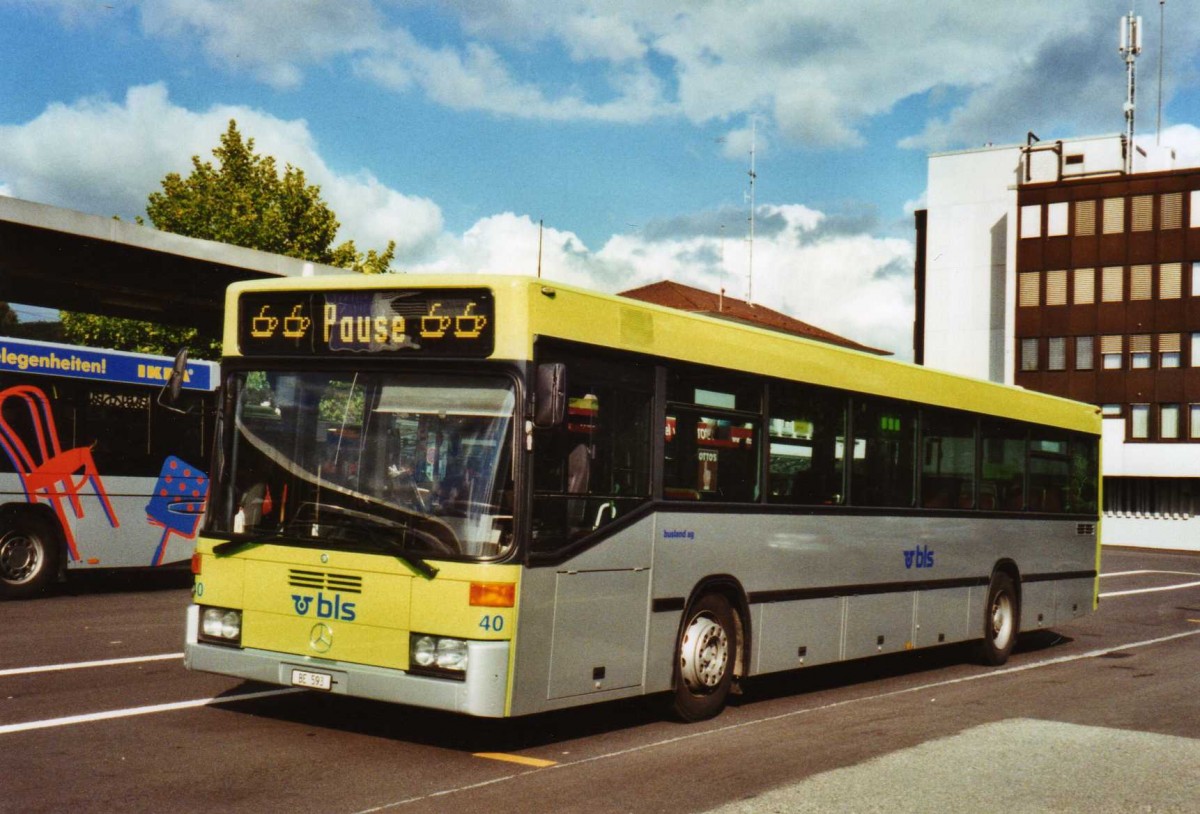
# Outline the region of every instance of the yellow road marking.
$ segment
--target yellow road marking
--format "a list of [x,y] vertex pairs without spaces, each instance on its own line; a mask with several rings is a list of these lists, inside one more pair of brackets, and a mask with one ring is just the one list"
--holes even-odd
[[556,761],[547,760],[503,753],[475,753],[474,757],[514,763],[539,768],[543,768],[556,765]]

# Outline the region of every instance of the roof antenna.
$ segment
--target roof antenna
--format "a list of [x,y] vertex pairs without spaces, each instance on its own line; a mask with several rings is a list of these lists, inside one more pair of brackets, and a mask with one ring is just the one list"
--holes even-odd
[[1126,126],[1126,147],[1124,172],[1129,175],[1132,171],[1134,150],[1133,145],[1135,110],[1135,61],[1142,48],[1141,30],[1142,26],[1141,17],[1135,16],[1132,7],[1129,14],[1122,18],[1120,26],[1119,53],[1126,63],[1127,79],[1127,97],[1124,107]]
[[1160,29],[1159,52],[1158,79],[1157,119],[1156,128],[1156,145],[1161,145],[1162,114],[1163,102],[1163,69],[1165,46],[1165,31],[1164,22],[1165,0],[1159,0],[1160,10]]
[[752,116],[752,139],[750,152],[749,189],[748,197],[749,201],[749,255],[747,297],[747,303],[753,306],[753,255],[755,231],[755,192],[754,187],[756,178],[755,163],[756,141],[756,126],[757,116]]
[[540,279],[542,275],[542,258],[543,236],[543,219],[539,219],[539,239],[537,261],[537,278]]

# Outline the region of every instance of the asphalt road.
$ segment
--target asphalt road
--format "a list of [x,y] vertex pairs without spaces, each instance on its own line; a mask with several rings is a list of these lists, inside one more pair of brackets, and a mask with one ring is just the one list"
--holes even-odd
[[453,810],[499,812],[1096,811],[1199,811],[1200,793],[1200,556],[1140,551],[1106,550],[1100,612],[1058,630],[1026,636],[1005,668],[980,668],[966,648],[952,647],[748,681],[744,692],[718,719],[694,726],[664,719],[660,699],[645,699],[504,722],[478,721],[391,705],[255,685],[184,671],[181,661],[183,613],[189,599],[186,579],[84,581],[39,601],[0,604],[0,811],[415,812]]

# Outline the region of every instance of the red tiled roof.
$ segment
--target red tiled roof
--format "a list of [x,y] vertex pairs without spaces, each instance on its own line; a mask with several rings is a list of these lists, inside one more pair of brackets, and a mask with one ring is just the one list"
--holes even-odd
[[890,351],[879,349],[864,345],[763,306],[669,281],[664,281],[621,292],[620,296],[691,312],[701,313],[735,321],[877,355],[892,355]]

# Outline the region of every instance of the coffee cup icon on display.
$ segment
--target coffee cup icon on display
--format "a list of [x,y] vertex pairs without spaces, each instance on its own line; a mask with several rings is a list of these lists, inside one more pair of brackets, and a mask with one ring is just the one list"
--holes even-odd
[[420,335],[425,338],[443,338],[452,325],[452,316],[436,313],[441,307],[441,303],[434,303],[430,309],[430,313],[421,317],[421,328]]
[[268,314],[269,306],[263,305],[258,315],[252,319],[251,334],[254,338],[266,339],[273,336],[279,322],[278,318]]
[[304,337],[311,324],[311,318],[301,315],[302,305],[296,305],[289,316],[284,319],[284,324],[283,333],[284,337],[291,339],[299,339]]
[[471,313],[476,303],[471,303],[466,306],[463,314],[459,315],[455,318],[455,337],[467,339],[479,337],[482,330],[487,324],[487,317]]

